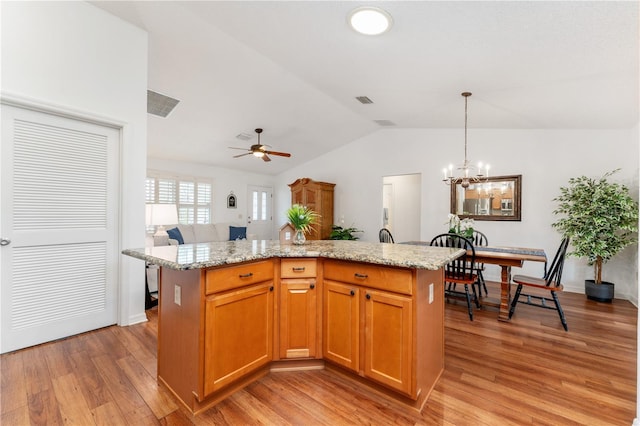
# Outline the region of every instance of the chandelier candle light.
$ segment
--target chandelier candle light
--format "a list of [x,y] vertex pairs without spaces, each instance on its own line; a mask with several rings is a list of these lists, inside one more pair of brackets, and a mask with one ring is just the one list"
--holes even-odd
[[[464,163],[456,168],[460,170],[462,176],[454,177],[453,172],[453,165],[449,165],[448,170],[447,168],[443,169],[444,176],[443,181],[448,185],[460,183],[463,188],[468,188],[471,183],[478,183],[488,180],[490,166],[487,164],[483,166],[481,162],[478,163],[477,170],[475,166],[471,165],[467,158],[467,107],[468,97],[473,94],[470,92],[464,92],[461,94],[465,99],[465,116],[464,139]],[[483,175],[483,169],[485,172]]]

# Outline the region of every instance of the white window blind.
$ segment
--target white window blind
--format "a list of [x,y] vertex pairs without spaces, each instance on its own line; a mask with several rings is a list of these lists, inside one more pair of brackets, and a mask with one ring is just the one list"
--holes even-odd
[[178,212],[178,219],[180,224],[205,224],[212,223],[211,211],[212,207],[212,186],[211,182],[206,182],[201,179],[190,177],[167,177],[156,175],[147,177],[145,191],[147,203],[176,204]]

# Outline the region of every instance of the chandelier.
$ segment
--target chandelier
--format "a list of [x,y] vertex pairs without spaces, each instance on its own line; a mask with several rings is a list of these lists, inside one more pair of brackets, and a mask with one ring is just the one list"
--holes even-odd
[[447,168],[443,169],[444,176],[443,181],[448,185],[461,183],[462,188],[468,188],[471,183],[478,183],[486,181],[488,179],[490,166],[487,164],[483,166],[481,162],[476,166],[471,165],[467,157],[467,109],[468,97],[473,94],[470,92],[464,92],[461,94],[465,99],[465,116],[464,139],[464,162],[456,168],[460,171],[460,176],[456,177],[453,174],[454,165],[451,165]]

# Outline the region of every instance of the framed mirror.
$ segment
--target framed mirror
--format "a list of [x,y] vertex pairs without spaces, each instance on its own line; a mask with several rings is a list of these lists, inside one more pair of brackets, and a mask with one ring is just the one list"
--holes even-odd
[[511,175],[509,176],[499,176],[487,178],[478,183],[471,183],[467,188],[463,188],[461,182],[451,185],[451,196],[450,211],[461,218],[471,218],[475,220],[508,221],[521,221],[521,175]]

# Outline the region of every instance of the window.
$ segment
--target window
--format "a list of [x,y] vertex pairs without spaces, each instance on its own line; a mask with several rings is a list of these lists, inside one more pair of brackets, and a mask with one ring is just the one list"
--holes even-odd
[[145,191],[146,203],[175,204],[177,205],[179,223],[184,224],[207,224],[212,223],[211,213],[212,191],[212,183],[203,179],[191,177],[167,177],[159,175],[149,175],[146,180],[146,186]]

